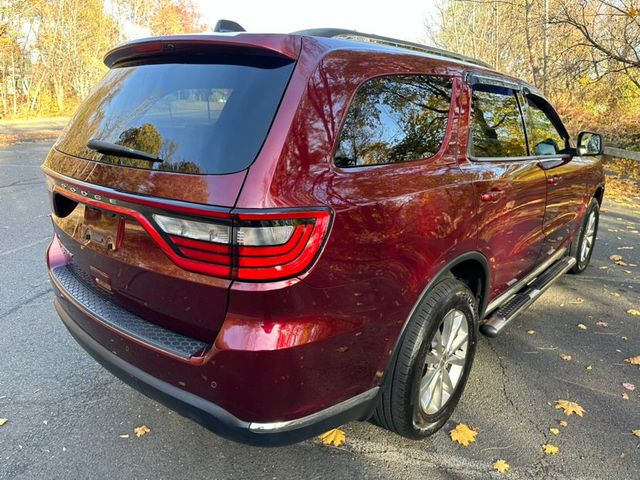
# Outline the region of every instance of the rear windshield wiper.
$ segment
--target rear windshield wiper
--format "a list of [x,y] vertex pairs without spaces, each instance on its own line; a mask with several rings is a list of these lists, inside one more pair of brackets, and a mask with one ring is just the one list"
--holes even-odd
[[163,162],[163,159],[161,159],[148,153],[121,145],[96,139],[92,139],[87,142],[87,147],[100,153],[114,156],[139,159],[154,162]]

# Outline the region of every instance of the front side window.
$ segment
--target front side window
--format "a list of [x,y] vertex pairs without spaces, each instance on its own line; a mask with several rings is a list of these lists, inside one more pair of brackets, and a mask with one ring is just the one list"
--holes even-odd
[[434,155],[440,149],[446,132],[450,106],[452,85],[450,78],[433,76],[411,75],[399,75],[374,78],[363,84],[357,91],[347,114],[335,156],[335,165],[343,168],[394,163],[428,158]]
[[528,95],[527,99],[529,123],[529,134],[530,146],[533,154],[542,156],[547,155],[557,155],[562,153],[565,149],[565,140],[543,109],[543,104],[538,100]]
[[471,146],[470,150],[471,156],[478,158],[522,157],[527,155],[527,150],[524,129],[521,115],[514,91],[509,88],[485,85],[475,85],[473,89],[471,119]]

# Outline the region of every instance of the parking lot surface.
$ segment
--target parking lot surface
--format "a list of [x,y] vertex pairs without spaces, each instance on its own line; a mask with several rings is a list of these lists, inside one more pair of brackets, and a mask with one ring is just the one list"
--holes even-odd
[[[640,368],[625,364],[624,359],[640,354],[640,317],[627,312],[640,307],[640,212],[605,200],[594,257],[588,270],[580,276],[566,275],[496,339],[481,338],[469,384],[451,421],[435,437],[419,442],[408,441],[365,422],[343,426],[348,440],[339,448],[323,446],[316,439],[279,449],[259,449],[229,442],[134,391],[109,374],[74,342],[52,309],[53,298],[44,263],[44,252],[51,235],[48,200],[40,165],[52,142],[33,142],[0,148],[0,417],[9,419],[0,429],[0,479],[66,478],[245,479],[398,478],[402,479],[487,478],[565,478],[640,479],[640,440],[630,432],[640,428]],[[448,432],[460,421],[478,429],[477,441],[466,448],[451,442]],[[584,417],[565,416],[553,407],[559,398],[578,402],[585,410]],[[501,457],[512,466],[504,477],[493,470],[492,463]],[[152,431],[138,439],[132,430],[144,423]],[[560,447],[557,456],[543,453],[543,443]],[[623,265],[612,262],[611,255],[621,255]],[[636,385],[634,392],[623,387],[623,383]],[[558,428],[561,432],[554,436],[549,429]]]

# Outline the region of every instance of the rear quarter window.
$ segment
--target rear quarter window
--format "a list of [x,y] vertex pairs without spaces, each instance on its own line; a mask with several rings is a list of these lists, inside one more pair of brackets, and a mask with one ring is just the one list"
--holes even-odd
[[450,77],[415,75],[396,75],[374,78],[361,85],[355,94],[346,116],[333,163],[338,167],[345,168],[396,163],[428,158],[434,155],[441,147],[446,132],[450,106],[452,85]]
[[[290,60],[263,57],[237,58],[228,56],[220,58],[197,59],[198,63],[175,63],[133,64],[112,69],[77,111],[55,148],[76,157],[130,167],[198,174],[224,174],[245,170],[255,159],[268,133],[294,66]],[[114,143],[143,151],[164,160],[160,163],[101,154],[87,147],[87,142],[92,139]]]

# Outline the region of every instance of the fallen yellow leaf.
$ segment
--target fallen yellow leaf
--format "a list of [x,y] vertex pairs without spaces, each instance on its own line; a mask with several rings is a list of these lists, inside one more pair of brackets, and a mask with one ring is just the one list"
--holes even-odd
[[506,473],[510,470],[510,465],[503,459],[498,459],[493,465],[494,469],[500,473]]
[[150,428],[145,425],[142,425],[142,426],[134,428],[134,432],[138,438],[150,432],[151,431]]
[[630,309],[626,312],[629,314],[635,316],[640,316],[640,310],[634,309]]
[[560,357],[565,361],[570,361],[572,360],[572,356],[571,355],[561,354],[560,353]]
[[471,443],[476,441],[476,437],[478,433],[476,429],[469,428],[466,424],[460,423],[453,429],[450,432],[451,439],[456,442],[463,446],[467,446]]
[[640,429],[635,429],[637,430],[632,430],[632,432],[635,436],[640,438]]
[[580,323],[576,325],[578,326],[577,327],[582,330],[586,330],[587,329],[586,325],[582,324],[584,323]]
[[591,371],[593,367],[591,366],[593,365],[588,365],[586,368],[587,371]]
[[549,444],[545,444],[542,446],[543,448],[544,453],[551,455],[555,455],[559,452],[559,448],[553,445]]
[[562,409],[568,417],[574,413],[581,417],[582,417],[585,412],[584,408],[577,403],[566,400],[557,400],[555,408],[558,409]]
[[558,435],[560,432],[560,430],[556,428],[550,428],[550,432],[554,435]]
[[565,427],[569,426],[568,425],[568,422],[564,420],[562,420],[559,422],[560,426]]
[[8,419],[4,418],[0,418],[0,426],[2,426],[7,423]]
[[636,355],[638,356],[628,358],[624,360],[624,362],[633,365],[640,365],[640,355]]
[[344,432],[340,429],[333,429],[319,436],[320,439],[324,445],[333,445],[334,447],[338,447],[343,444],[346,440],[346,436]]

